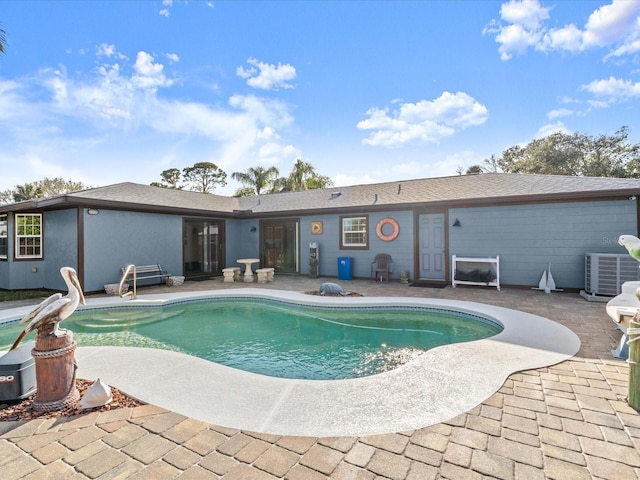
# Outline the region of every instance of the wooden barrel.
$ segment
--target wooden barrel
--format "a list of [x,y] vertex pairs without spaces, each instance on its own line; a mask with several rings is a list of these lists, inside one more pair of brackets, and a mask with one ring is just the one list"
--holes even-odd
[[31,352],[35,360],[37,391],[33,406],[35,411],[51,411],[64,409],[77,403],[80,396],[76,386],[76,365],[74,356],[77,345],[73,338],[73,331],[60,331],[63,335],[53,335],[50,331],[44,334],[38,331],[35,347]]

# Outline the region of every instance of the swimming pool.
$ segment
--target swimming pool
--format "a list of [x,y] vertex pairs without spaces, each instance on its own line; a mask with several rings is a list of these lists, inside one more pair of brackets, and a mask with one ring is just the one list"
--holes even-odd
[[[108,308],[85,310],[74,313],[62,326],[73,331],[75,340],[82,346],[121,346],[157,348],[181,352],[245,371],[283,378],[322,380],[357,378],[387,371],[409,362],[429,349],[452,343],[471,341],[492,336],[503,330],[498,324],[486,318],[452,310],[418,307],[363,307],[321,308],[279,301],[239,297],[222,299],[205,299],[177,302],[167,306],[140,308]],[[19,325],[0,328],[0,350],[9,346],[23,328]]]
[[[498,335],[476,341],[451,344],[430,349],[403,365],[382,373],[359,378],[338,380],[309,380],[287,379],[255,374],[174,351],[113,346],[78,347],[75,354],[80,378],[102,381],[146,402],[183,415],[216,425],[249,431],[283,435],[320,436],[357,436],[411,430],[445,421],[472,409],[498,390],[511,373],[554,364],[570,358],[580,347],[580,340],[571,330],[546,318],[524,312],[482,303],[445,299],[397,297],[386,296],[337,298],[314,296],[283,290],[243,287],[238,289],[167,293],[139,296],[134,301],[111,297],[88,298],[88,307],[95,308],[110,306],[159,306],[187,300],[234,297],[259,298],[320,307],[415,307],[453,310],[494,320],[504,328]],[[21,317],[32,310],[33,306],[0,311],[0,322]]]

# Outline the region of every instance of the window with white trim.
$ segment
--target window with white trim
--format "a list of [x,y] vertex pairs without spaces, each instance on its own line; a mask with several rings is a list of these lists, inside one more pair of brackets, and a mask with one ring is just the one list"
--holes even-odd
[[341,231],[341,243],[340,247],[344,249],[368,249],[368,216],[360,216],[358,217],[341,217],[341,221],[340,225]]
[[16,214],[15,219],[15,236],[16,240],[15,257],[20,259],[27,258],[42,258],[42,214]]
[[0,217],[0,259],[7,259],[8,251],[8,223],[6,214],[2,214]]

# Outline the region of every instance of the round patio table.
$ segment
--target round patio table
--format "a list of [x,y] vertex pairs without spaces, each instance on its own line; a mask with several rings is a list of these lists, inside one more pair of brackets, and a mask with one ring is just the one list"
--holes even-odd
[[244,282],[254,282],[254,277],[252,269],[252,263],[259,263],[261,259],[251,258],[245,258],[243,259],[238,259],[237,262],[245,265]]

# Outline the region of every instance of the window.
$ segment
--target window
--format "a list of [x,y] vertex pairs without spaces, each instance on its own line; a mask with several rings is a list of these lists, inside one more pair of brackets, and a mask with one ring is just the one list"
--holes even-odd
[[16,258],[42,258],[42,214],[16,214]]
[[341,217],[341,248],[348,249],[368,249],[368,216],[362,216],[360,217]]
[[0,259],[7,259],[8,251],[8,227],[7,216],[8,215],[4,214],[0,216]]

